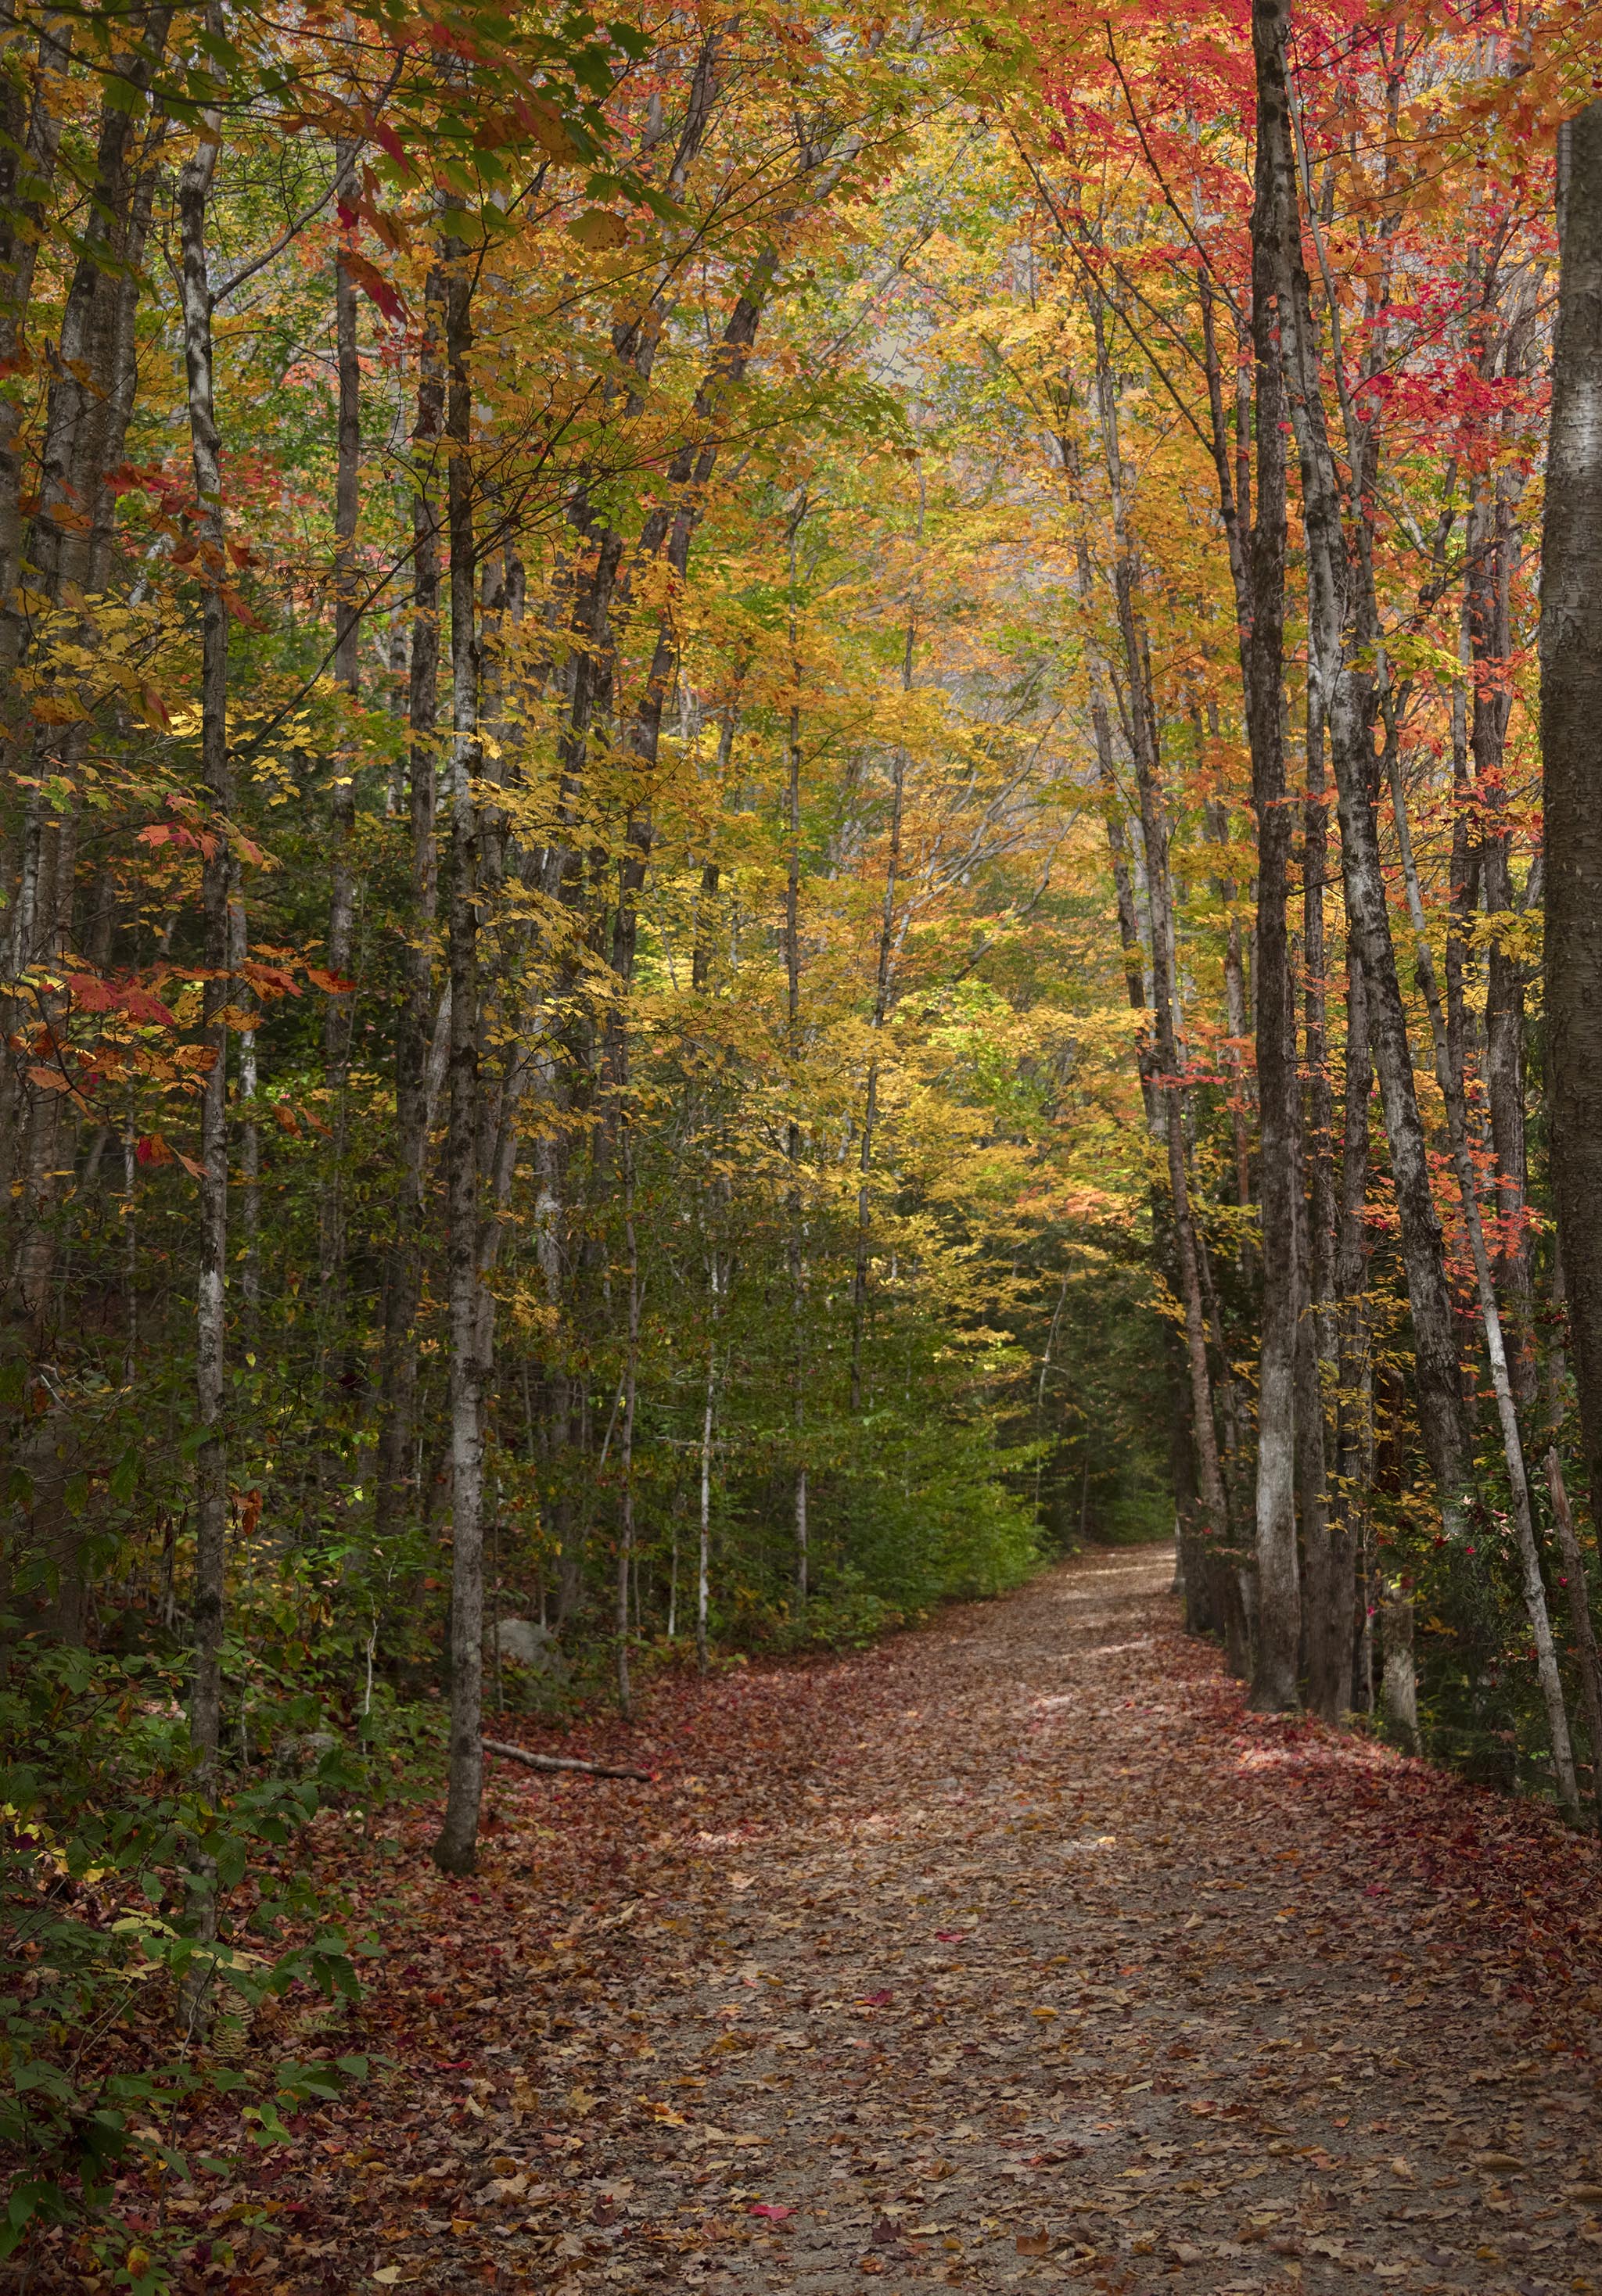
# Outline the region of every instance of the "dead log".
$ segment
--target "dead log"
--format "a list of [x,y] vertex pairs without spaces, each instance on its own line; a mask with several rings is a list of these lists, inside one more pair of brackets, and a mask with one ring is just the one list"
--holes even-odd
[[612,1766],[575,1759],[535,1753],[512,1743],[483,1740],[482,1745],[484,1752],[513,1760],[538,1771],[575,1773],[606,1778],[653,1783],[651,1774],[633,1767]]

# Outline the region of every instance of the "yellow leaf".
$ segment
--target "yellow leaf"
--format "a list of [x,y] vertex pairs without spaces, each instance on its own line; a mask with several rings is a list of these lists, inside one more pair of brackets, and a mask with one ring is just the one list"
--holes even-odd
[[589,209],[567,226],[569,234],[587,251],[596,252],[619,246],[628,239],[628,226],[619,217],[604,209]]

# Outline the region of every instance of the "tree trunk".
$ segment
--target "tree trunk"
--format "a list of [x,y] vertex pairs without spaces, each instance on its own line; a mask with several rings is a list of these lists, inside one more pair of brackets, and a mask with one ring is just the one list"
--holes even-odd
[[[42,23],[32,82],[6,77],[0,87],[0,373],[11,373],[22,359],[38,250],[45,239],[43,223],[56,168],[61,135],[69,103],[68,75],[71,31],[61,17]],[[21,562],[23,461],[16,448],[22,406],[10,393],[0,393],[0,672],[14,669],[23,625],[12,603]],[[14,0],[5,0],[0,17],[10,44],[16,20]]]
[[1401,1579],[1389,1579],[1382,1587],[1379,1609],[1383,1657],[1383,1700],[1385,1727],[1403,1751],[1415,1754],[1420,1750],[1411,1592]]
[[[358,648],[361,628],[356,542],[359,503],[360,369],[357,332],[358,293],[340,249],[333,263],[337,393],[334,518],[334,680],[353,698],[358,691]],[[343,1308],[344,1195],[348,1078],[354,1014],[352,992],[330,992],[325,1010],[324,1066],[333,1118],[321,1208],[319,1312],[329,1349],[338,1349]],[[349,744],[336,758],[330,800],[330,890],[325,960],[329,972],[342,980],[349,973],[354,937],[355,887],[352,851],[356,822],[356,758]],[[354,188],[355,145],[342,141],[335,145],[335,169],[341,198]]]
[[1332,1165],[1333,1097],[1327,1066],[1325,914],[1327,830],[1322,734],[1315,709],[1307,718],[1307,798],[1303,863],[1303,951],[1307,1126],[1306,1287],[1297,1340],[1297,1423],[1298,1495],[1306,1560],[1304,1627],[1309,1702],[1327,1721],[1336,1722],[1350,1706],[1354,1553],[1338,1507],[1332,1521],[1328,1493],[1326,1375],[1335,1374],[1335,1334],[1331,1308],[1335,1218]]
[[1552,1138],[1552,1188],[1568,1298],[1569,1327],[1593,1522],[1602,1526],[1602,756],[1597,733],[1602,723],[1602,102],[1596,102],[1567,123],[1560,143],[1560,277],[1543,536],[1540,640],[1546,916],[1544,973]]
[[418,403],[414,435],[415,477],[412,501],[414,593],[408,699],[409,878],[401,966],[403,990],[394,1046],[399,1171],[395,1231],[386,1269],[374,1537],[381,1546],[398,1531],[404,1518],[415,1413],[418,1357],[415,1329],[426,1227],[425,1178],[431,1111],[428,1082],[434,929],[437,904],[435,729],[437,726],[440,646],[440,555],[434,469],[443,432],[445,383],[441,341],[445,282],[437,265],[428,277],[419,355]]
[[1512,701],[1508,663],[1513,648],[1509,589],[1516,551],[1512,504],[1504,481],[1485,481],[1489,498],[1481,519],[1477,547],[1470,547],[1466,585],[1467,619],[1474,677],[1470,739],[1481,808],[1483,886],[1490,931],[1485,1021],[1484,1080],[1495,1154],[1497,1191],[1493,1259],[1503,1295],[1512,1305],[1509,1363],[1516,1399],[1526,1409],[1536,1395],[1532,1278],[1525,1216],[1524,1003],[1526,968],[1507,942],[1517,922],[1510,871],[1511,834],[1506,824],[1506,738]]
[[227,1193],[226,1029],[215,1017],[229,1001],[231,855],[226,823],[233,803],[226,726],[227,633],[220,442],[214,406],[211,312],[207,250],[208,209],[218,146],[205,140],[180,174],[181,288],[188,407],[202,572],[201,770],[213,810],[213,844],[202,865],[205,948],[204,1030],[211,1059],[201,1097],[200,1260],[197,1309],[196,1405],[201,1439],[196,1454],[197,1515],[191,1734],[202,1792],[214,1792],[219,1750],[227,1491],[225,1413]]
[[[793,1490],[794,1576],[798,1603],[804,1607],[809,1592],[807,1463],[804,1456],[806,1371],[804,1326],[805,1277],[800,1170],[801,1139],[801,1126],[793,1114],[787,1125],[787,1154],[792,1171],[789,1250],[793,1337],[793,1415],[796,1452]],[[791,1070],[789,1090],[793,1103],[800,1089],[797,1070],[801,1051],[801,986],[800,899],[801,838],[800,706],[796,697],[790,709],[787,745],[787,812],[788,842],[785,918],[786,978],[786,1050]],[[801,674],[793,609],[791,630],[792,690],[798,698]],[[807,504],[804,493],[791,531],[791,582],[794,589],[797,539]]]
[[474,1870],[482,1778],[483,1472],[482,1406],[487,1367],[481,1358],[479,1234],[480,1126],[478,918],[480,818],[473,783],[479,767],[475,537],[472,453],[471,283],[467,250],[459,237],[447,235],[442,250],[446,276],[449,533],[453,724],[448,924],[451,1002],[448,1162],[448,1273],[450,1344],[449,1405],[453,1539],[450,1630],[450,1739],[447,1808],[432,1856],[444,1871],[463,1874]]
[[[894,943],[895,904],[900,857],[907,759],[905,750],[898,750],[893,769],[891,817],[871,1024],[873,1032],[862,1123],[855,1263],[853,1275],[850,1398],[852,1412],[861,1412],[863,1398],[862,1363],[867,1315],[871,1220],[871,1179],[874,1142],[878,1112],[879,1039],[888,1013]],[[909,626],[908,652],[910,658],[911,630]]]
[[1352,1678],[1357,1650],[1353,1615],[1354,1572],[1364,1548],[1374,1458],[1372,1377],[1366,1301],[1368,1254],[1365,1220],[1369,1156],[1369,1101],[1373,1084],[1362,972],[1354,951],[1348,946],[1342,1158],[1333,1276],[1335,1335],[1335,1473],[1330,1509],[1331,1595],[1327,1637],[1310,1656],[1310,1692],[1316,1710],[1330,1718],[1358,1702]]
[[626,1119],[622,1147],[624,1178],[624,1226],[628,1281],[627,1346],[622,1418],[620,1439],[620,1505],[617,1571],[616,1660],[619,1709],[624,1720],[632,1719],[633,1707],[629,1657],[628,1589],[630,1567],[636,1550],[633,1467],[641,1308],[638,1253],[633,1211],[632,1137]]
[[1255,1519],[1259,1588],[1257,1658],[1251,1702],[1261,1710],[1289,1710],[1297,1707],[1301,1620],[1296,1528],[1296,1369],[1298,1313],[1302,1293],[1301,1133],[1295,1005],[1286,914],[1294,824],[1286,791],[1282,710],[1286,497],[1280,335],[1287,330],[1280,255],[1294,226],[1295,195],[1281,55],[1283,0],[1257,0],[1253,17],[1258,123],[1253,219],[1253,332],[1256,391],[1256,511],[1249,555],[1249,625],[1242,646],[1258,851],[1256,929],[1253,972],[1261,1152],[1260,1186],[1262,1281]]

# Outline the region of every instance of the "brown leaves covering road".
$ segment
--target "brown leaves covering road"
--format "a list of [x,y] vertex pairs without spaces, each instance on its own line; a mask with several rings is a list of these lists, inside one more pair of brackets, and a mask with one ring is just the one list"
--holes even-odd
[[661,1685],[637,1729],[594,1731],[578,1751],[655,1767],[653,1787],[496,1774],[497,1824],[476,1882],[399,1880],[366,2038],[398,2067],[304,2130],[301,2152],[269,2169],[271,2212],[208,2284],[295,2292],[384,2286],[822,2292],[1082,2285],[1112,2291],[1587,2290],[1602,2285],[1602,2178],[1591,2044],[1598,1973],[1598,1853],[1546,1816],[1317,1725],[1247,1716],[1214,1651],[1179,1634],[1169,1549],[1083,1556],[1014,1595],[847,1660]]

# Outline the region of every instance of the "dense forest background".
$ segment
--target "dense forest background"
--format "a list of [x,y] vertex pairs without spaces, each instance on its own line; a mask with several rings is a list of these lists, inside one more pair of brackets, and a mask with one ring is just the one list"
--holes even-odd
[[[362,1808],[449,1769],[439,1862],[472,1867],[485,1715],[639,1701],[660,1669],[864,1639],[1084,1541],[1177,1538],[1188,1611],[1268,1707],[1309,1706],[1581,1809],[1602,1751],[1586,1486],[1601,1466],[1602,1303],[1585,1098],[1597,983],[1584,747],[1595,680],[1595,453],[1552,406],[1561,172],[1572,403],[1598,351],[1602,127],[1583,8],[1124,7],[891,17],[788,9],[505,14],[483,6],[5,5],[0,16],[0,624],[4,675],[4,1722],[17,1970],[57,1964],[84,2021],[135,1957],[168,1970],[193,2033],[228,1984],[355,1981],[276,1850],[323,1801]],[[62,2072],[42,2014],[18,2012],[5,2134],[31,2162],[10,2236],[128,2143],[128,2097]],[[1547,524],[1547,851],[1540,734],[1543,500]]]

